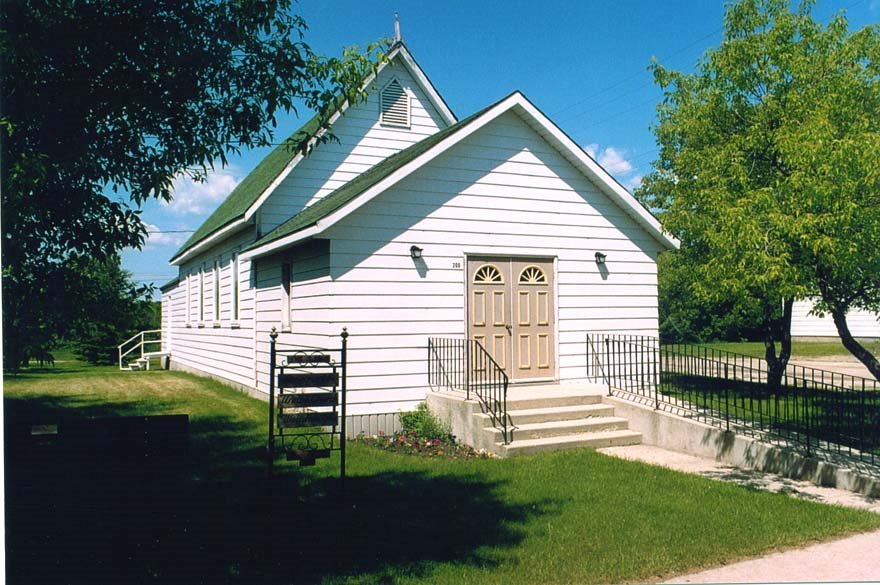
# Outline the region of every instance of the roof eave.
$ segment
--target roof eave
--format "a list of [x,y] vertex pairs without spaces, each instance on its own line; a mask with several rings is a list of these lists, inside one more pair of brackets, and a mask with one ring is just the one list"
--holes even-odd
[[247,227],[251,222],[241,216],[227,224],[200,241],[179,253],[169,261],[170,264],[178,266],[190,259],[195,255],[218,243],[227,237]]
[[[446,123],[451,125],[457,122],[457,118],[436,89],[433,84],[415,60],[404,43],[401,41],[394,44],[389,52],[386,60],[378,67],[376,72],[369,75],[362,84],[363,88],[369,87],[383,69],[389,65],[394,58],[400,55],[401,61],[432,102]],[[247,209],[244,214],[225,226],[240,225],[240,221],[251,222],[257,211],[305,156],[298,153],[282,171]],[[204,248],[206,243],[218,241],[217,236],[228,233],[225,227],[217,230],[195,243],[185,250],[180,251],[169,261],[173,265],[177,265],[191,257],[193,253]],[[344,100],[330,117],[327,126],[329,127],[341,117],[350,106],[348,100]],[[308,145],[309,149],[328,130],[323,129],[310,140]]]
[[[363,82],[362,88],[368,87],[389,64],[399,55],[403,63],[413,77],[429,97],[445,120],[450,125],[456,123],[457,119],[442,97],[415,61],[405,44],[401,41],[395,44],[392,50],[388,53],[386,61],[380,65],[375,73],[371,73]],[[249,220],[276,189],[287,177],[305,156],[302,154],[298,154],[249,208],[244,215],[245,220]],[[327,127],[331,127],[345,112],[350,106],[349,100],[344,100],[328,120]],[[327,132],[326,127],[308,142],[307,149],[312,147],[320,137]]]

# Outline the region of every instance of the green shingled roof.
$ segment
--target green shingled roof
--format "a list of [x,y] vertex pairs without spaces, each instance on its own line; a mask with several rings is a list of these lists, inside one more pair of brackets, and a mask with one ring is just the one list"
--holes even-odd
[[315,135],[320,128],[321,117],[317,114],[309,121],[273,150],[245,177],[219,206],[192,235],[174,255],[175,258],[191,247],[232,222],[244,216],[245,212],[251,207],[294,158],[298,152],[295,146]]
[[421,155],[443,140],[459,131],[486,112],[509,97],[505,98],[442,130],[389,157],[305,209],[280,225],[250,246],[245,250],[251,250],[311,226],[342,207],[397,170]]
[[160,291],[165,291],[165,290],[177,285],[180,282],[179,277],[175,277],[158,287]]

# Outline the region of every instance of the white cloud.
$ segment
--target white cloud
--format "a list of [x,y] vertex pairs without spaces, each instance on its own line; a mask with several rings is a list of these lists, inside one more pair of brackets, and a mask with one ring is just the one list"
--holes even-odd
[[146,246],[151,247],[176,247],[181,245],[190,234],[184,233],[176,233],[165,231],[153,224],[146,224],[148,232],[148,237],[146,242]]
[[614,175],[624,175],[632,172],[634,168],[631,162],[626,159],[622,152],[612,147],[607,147],[599,155],[597,161],[605,170]]
[[583,146],[584,150],[590,157],[595,159],[598,151],[599,147],[598,143],[591,143]]
[[234,167],[227,167],[210,173],[204,182],[196,182],[186,176],[179,176],[174,180],[173,191],[173,200],[168,206],[169,211],[178,214],[204,214],[214,210],[219,203],[233,190],[240,181]]
[[640,187],[643,179],[643,175],[637,174],[625,181],[625,185],[631,193],[635,190]]

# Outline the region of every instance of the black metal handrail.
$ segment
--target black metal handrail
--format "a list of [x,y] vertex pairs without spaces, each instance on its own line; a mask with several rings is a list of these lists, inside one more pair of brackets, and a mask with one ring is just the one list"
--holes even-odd
[[808,455],[816,454],[840,456],[872,465],[880,465],[880,381],[789,363],[777,384],[769,378],[766,362],[760,358],[699,345],[685,344],[661,344],[658,338],[645,336],[593,334],[588,336],[588,356],[602,364],[614,395],[626,399],[650,403],[656,408],[674,409],[719,427],[801,449]]
[[429,384],[432,390],[464,392],[468,400],[475,396],[484,412],[490,416],[493,426],[501,431],[503,442],[509,444],[509,428],[507,410],[508,375],[477,340],[438,338],[428,338],[428,372]]
[[612,396],[612,390],[611,381],[605,371],[602,356],[594,341],[593,336],[587,335],[586,343],[587,369],[587,379],[597,379],[600,377],[595,375],[597,372],[601,374],[601,382],[608,387],[608,394]]

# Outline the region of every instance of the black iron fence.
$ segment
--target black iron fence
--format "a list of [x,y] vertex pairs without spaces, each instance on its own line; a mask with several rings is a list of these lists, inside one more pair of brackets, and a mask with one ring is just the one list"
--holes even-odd
[[477,398],[484,412],[491,417],[493,425],[501,431],[504,443],[509,443],[507,408],[508,375],[477,340],[438,338],[428,338],[428,368],[429,386],[436,391],[464,392],[467,399]]
[[771,378],[765,361],[761,358],[690,344],[661,344],[657,338],[643,336],[592,334],[587,337],[588,377],[608,385],[610,394],[668,410],[678,411],[713,425],[799,449],[809,455],[837,455],[880,466],[880,382],[847,374],[789,364],[778,381]]

